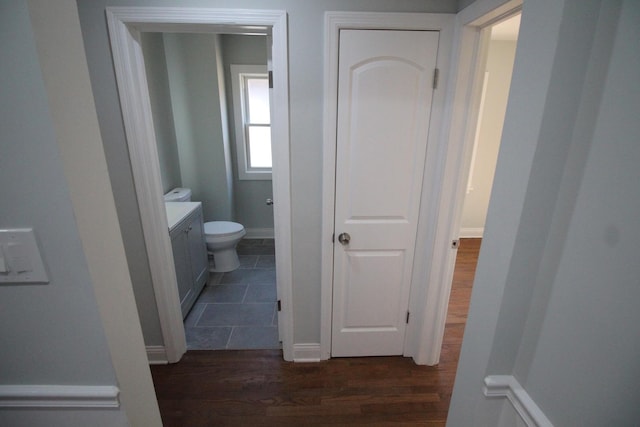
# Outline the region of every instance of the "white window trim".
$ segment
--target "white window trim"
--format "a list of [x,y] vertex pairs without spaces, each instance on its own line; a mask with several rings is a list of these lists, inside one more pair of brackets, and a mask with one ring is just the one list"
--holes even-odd
[[244,120],[244,107],[243,103],[244,97],[242,93],[243,89],[240,83],[240,76],[253,74],[262,76],[267,74],[267,65],[240,65],[230,64],[232,87],[235,137],[236,155],[238,170],[238,179],[243,180],[272,180],[272,175],[271,168],[266,169],[250,168],[248,163],[247,142]]

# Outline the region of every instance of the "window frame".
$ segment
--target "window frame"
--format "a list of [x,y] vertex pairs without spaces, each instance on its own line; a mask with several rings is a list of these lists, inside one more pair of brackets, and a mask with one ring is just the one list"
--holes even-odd
[[[230,69],[232,84],[232,95],[234,122],[236,154],[238,178],[240,180],[272,180],[272,168],[251,168],[249,163],[250,147],[249,149],[248,126],[252,124],[246,122],[246,117],[247,107],[246,103],[247,91],[244,81],[247,77],[258,77],[268,79],[268,74],[267,65],[245,65],[231,64]],[[253,124],[271,128],[271,116],[268,125],[258,124]]]

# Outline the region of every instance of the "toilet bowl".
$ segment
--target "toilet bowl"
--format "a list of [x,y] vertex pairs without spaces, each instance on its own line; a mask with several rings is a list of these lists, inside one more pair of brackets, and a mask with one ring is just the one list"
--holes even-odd
[[[238,268],[240,264],[236,249],[238,243],[246,233],[242,224],[228,221],[212,221],[204,223],[204,232],[207,249],[210,257],[209,272],[229,272]],[[186,202],[191,201],[191,190],[188,188],[182,188],[178,187],[170,191],[164,195],[165,202]]]
[[204,223],[204,230],[206,246],[210,256],[210,261],[209,270],[212,272],[229,272],[235,270],[241,265],[235,248],[246,232],[242,224],[228,221],[211,221]]

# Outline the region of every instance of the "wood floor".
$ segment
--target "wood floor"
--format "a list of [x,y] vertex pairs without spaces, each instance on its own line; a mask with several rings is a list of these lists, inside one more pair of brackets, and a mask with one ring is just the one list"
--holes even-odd
[[240,351],[189,351],[178,364],[152,367],[152,373],[164,426],[349,426],[368,425],[445,426],[446,419],[457,365],[480,240],[463,238],[458,253],[440,364],[434,367],[416,366],[410,358],[395,357],[342,358],[316,363],[301,363],[283,362],[280,350]]

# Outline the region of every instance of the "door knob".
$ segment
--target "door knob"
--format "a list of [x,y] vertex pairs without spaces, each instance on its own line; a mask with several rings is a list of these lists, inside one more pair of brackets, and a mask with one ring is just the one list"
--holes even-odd
[[270,206],[273,205],[274,202],[273,201],[271,198],[267,198],[266,201],[266,205]]
[[343,245],[347,245],[350,241],[351,238],[349,234],[347,233],[341,233],[338,237],[338,241]]

